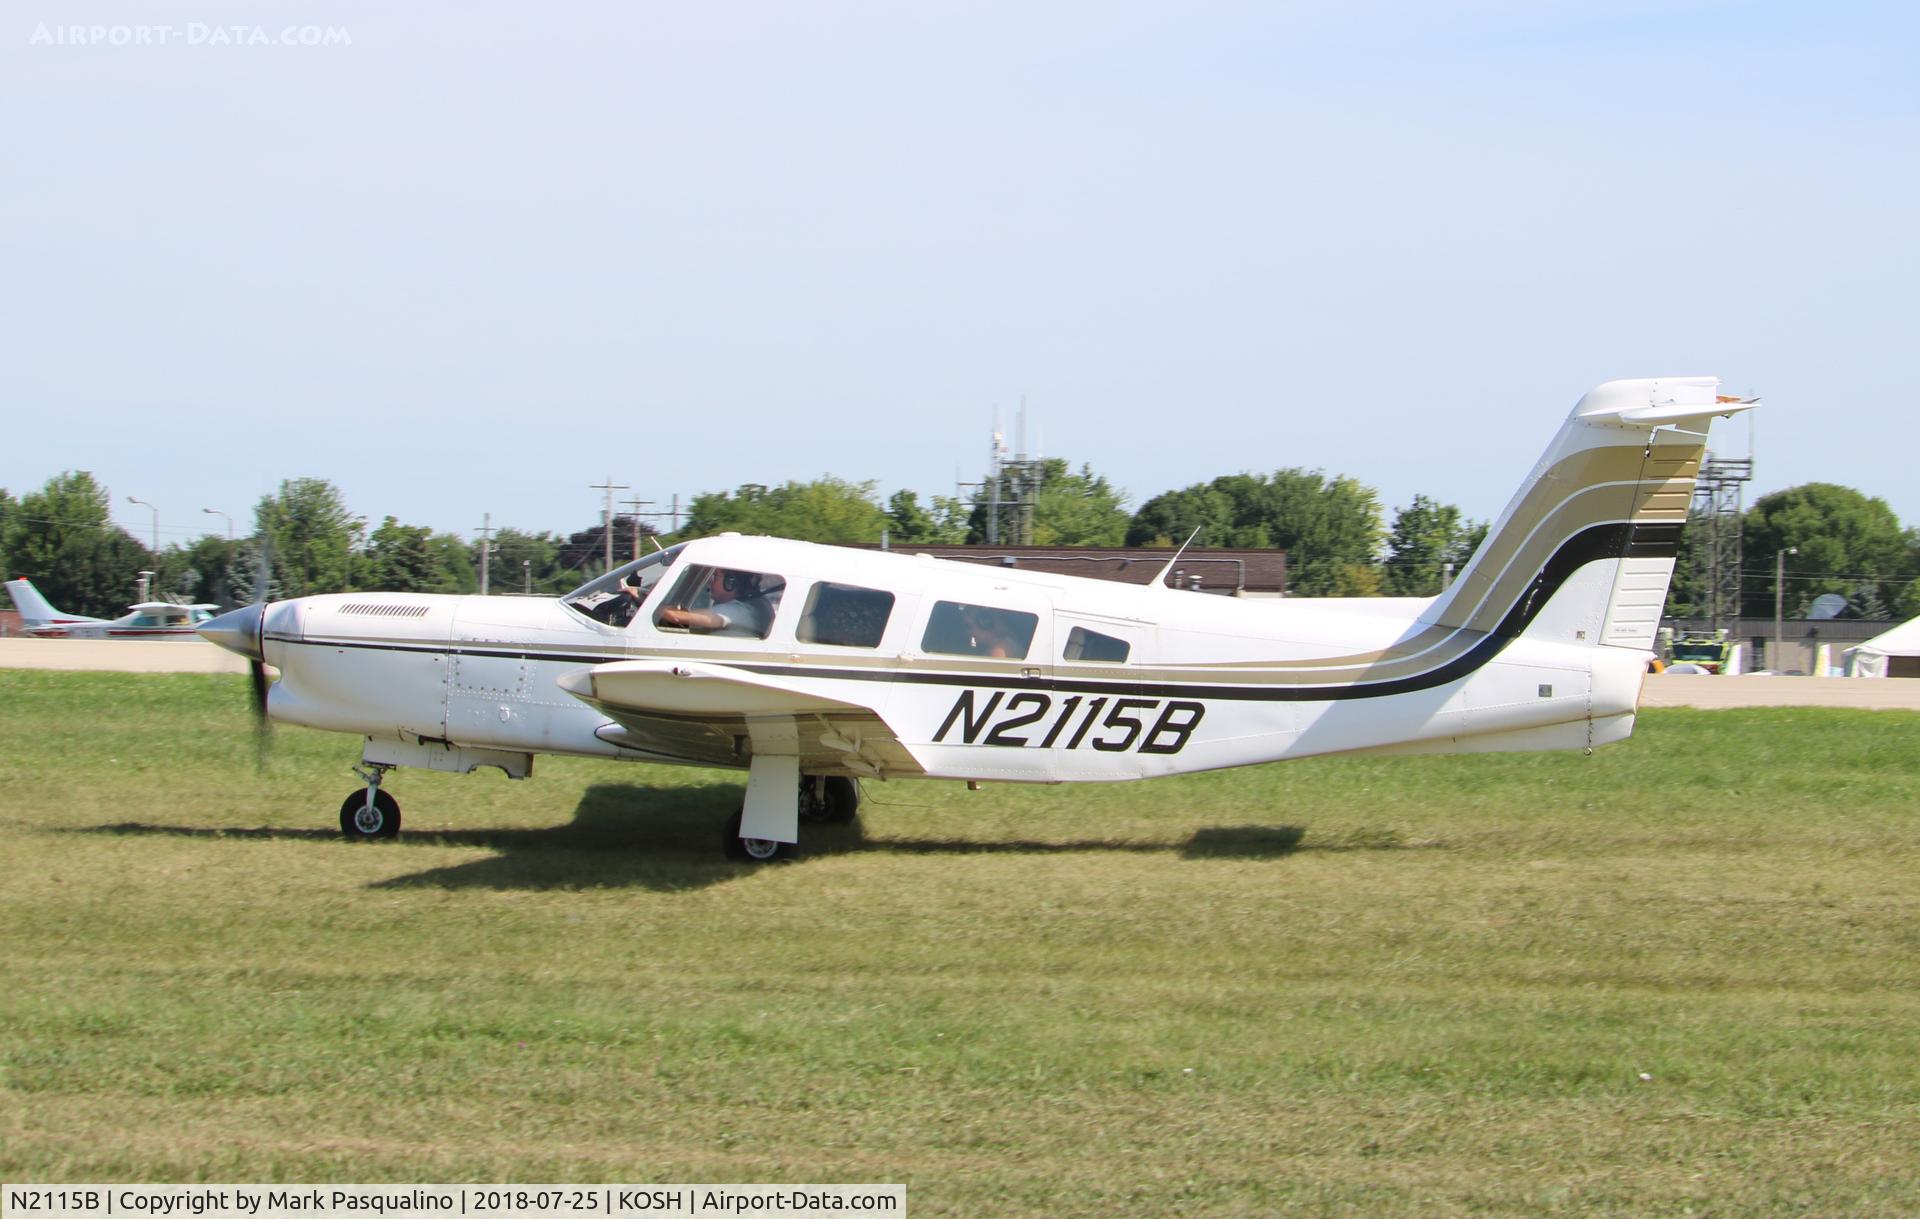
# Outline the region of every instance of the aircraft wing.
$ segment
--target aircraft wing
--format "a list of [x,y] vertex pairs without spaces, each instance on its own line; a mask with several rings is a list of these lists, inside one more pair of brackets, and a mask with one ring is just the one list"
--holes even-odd
[[636,660],[607,663],[571,673],[558,681],[561,689],[607,714],[615,723],[597,733],[603,740],[662,760],[721,766],[743,766],[754,751],[798,754],[804,772],[875,776],[883,773],[922,773],[922,767],[899,745],[877,709],[866,703],[822,692],[817,683],[764,674],[724,664],[667,660]]

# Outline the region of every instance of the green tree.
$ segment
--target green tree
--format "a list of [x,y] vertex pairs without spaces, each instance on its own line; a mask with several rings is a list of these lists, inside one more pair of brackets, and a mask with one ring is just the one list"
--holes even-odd
[[365,547],[357,557],[354,582],[357,587],[371,590],[409,592],[431,592],[450,591],[442,588],[440,565],[432,544],[432,531],[424,526],[402,525],[390,514],[369,536]]
[[967,501],[952,497],[936,496],[932,498],[931,509],[922,507],[915,492],[901,489],[889,498],[887,510],[889,539],[891,545],[950,545],[964,543],[968,537],[970,506]]
[[12,579],[13,566],[7,550],[7,539],[18,511],[18,501],[4,488],[0,488],[0,574]]
[[1744,518],[1743,614],[1770,619],[1774,612],[1776,562],[1783,563],[1785,579],[1782,607],[1786,616],[1803,616],[1814,599],[1825,592],[1847,596],[1857,612],[1877,609],[1882,616],[1899,603],[1914,573],[1912,540],[1886,502],[1851,488],[1827,483],[1809,483],[1760,497]]
[[1486,532],[1486,524],[1463,520],[1458,506],[1439,503],[1424,495],[1416,495],[1409,506],[1396,510],[1388,535],[1384,589],[1390,596],[1429,597],[1441,592],[1446,564],[1451,563],[1456,574],[1466,564]]
[[[1032,490],[1033,511],[1030,542],[1035,545],[1116,546],[1123,544],[1131,519],[1126,509],[1127,496],[1084,464],[1075,472],[1064,458],[1049,458],[1040,463],[1040,481]],[[1010,474],[1003,474],[999,487],[997,526],[1001,543],[1017,539],[1020,489]],[[990,517],[989,488],[983,488],[973,496],[966,541],[981,545],[989,540]]]
[[1322,472],[1291,467],[1269,476],[1241,473],[1154,497],[1136,514],[1125,538],[1129,545],[1180,544],[1200,528],[1199,545],[1287,550],[1290,587],[1300,595],[1366,596],[1381,589],[1377,557],[1383,534],[1376,491],[1347,476],[1329,477]]
[[1213,483],[1167,492],[1147,501],[1133,519],[1125,539],[1127,545],[1173,547],[1184,544],[1192,537],[1201,545],[1258,549],[1272,547],[1271,535],[1263,523],[1250,522],[1244,526],[1237,520],[1240,506],[1233,488],[1223,485],[1229,480],[1217,479]]
[[454,594],[472,594],[478,591],[477,553],[471,543],[454,533],[440,532],[432,535],[428,540],[428,548],[433,557],[437,575],[435,588],[429,591]]
[[1077,472],[1069,471],[1064,459],[1049,459],[1035,503],[1033,542],[1037,545],[1122,546],[1131,521],[1125,494],[1084,463]]
[[170,545],[157,558],[156,591],[185,598],[189,602],[211,603],[226,606],[244,604],[252,600],[254,593],[249,572],[243,579],[237,570],[249,543],[208,534],[188,546]]
[[876,542],[891,522],[877,501],[874,482],[855,483],[829,476],[808,482],[791,481],[772,489],[756,484],[743,485],[733,493],[717,492],[695,496],[681,538],[692,538],[730,531],[829,543]]
[[1920,616],[1920,579],[1906,581],[1899,591],[1894,602],[1893,611],[1895,618],[1904,621]]
[[548,533],[528,533],[512,528],[502,528],[494,535],[490,565],[490,585],[493,592],[528,592],[555,595],[568,591],[582,582],[577,572],[564,569],[559,560],[562,540]]
[[154,555],[110,520],[108,492],[86,471],[69,471],[50,479],[40,491],[26,494],[9,512],[1,547],[9,563],[8,577],[28,577],[54,605],[67,612],[95,616],[117,616],[133,600],[139,572],[154,567]]
[[303,478],[282,481],[278,494],[263,498],[256,508],[256,529],[270,556],[275,596],[287,598],[350,589],[354,579],[354,553],[366,523],[348,510],[339,491],[325,479]]

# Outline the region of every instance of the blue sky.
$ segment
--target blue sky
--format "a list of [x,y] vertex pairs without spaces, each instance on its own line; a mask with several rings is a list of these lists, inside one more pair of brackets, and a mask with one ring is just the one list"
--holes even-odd
[[[92,469],[114,492],[118,517],[143,539],[158,504],[164,543],[198,535],[295,475],[332,479],[358,513],[471,534],[482,522],[564,532],[592,522],[608,475],[648,500],[826,474],[938,494],[981,471],[996,407],[1008,429],[1024,395],[1032,448],[1093,465],[1141,502],[1161,491],[1237,471],[1314,466],[1377,486],[1389,510],[1419,493],[1496,515],[1578,394],[1609,377],[1712,372],[1765,400],[1754,425],[1755,494],[1815,479],[1858,486],[1920,525],[1920,488],[1909,474],[1920,148],[1920,37],[1904,6],[1747,4],[803,4],[507,6],[24,0],[0,14],[0,404],[0,484],[20,494],[63,469]],[[214,29],[237,26],[276,42],[288,27],[345,31],[332,46],[218,45]],[[1725,456],[1747,455],[1744,423],[1715,442]]]

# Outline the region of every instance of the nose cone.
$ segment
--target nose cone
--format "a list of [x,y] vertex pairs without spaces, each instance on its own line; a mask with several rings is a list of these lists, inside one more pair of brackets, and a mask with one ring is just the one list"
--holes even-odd
[[200,636],[230,651],[254,661],[262,661],[261,626],[264,614],[264,605],[253,604],[214,618],[199,625],[196,629]]

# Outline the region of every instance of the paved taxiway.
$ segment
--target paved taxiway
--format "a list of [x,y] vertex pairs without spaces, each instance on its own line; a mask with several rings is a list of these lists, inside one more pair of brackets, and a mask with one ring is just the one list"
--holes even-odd
[[239,656],[199,639],[161,640],[85,640],[0,637],[0,668],[74,671],[246,673],[248,663]]

